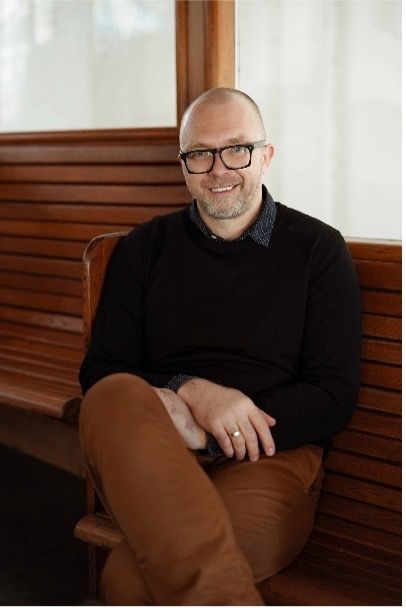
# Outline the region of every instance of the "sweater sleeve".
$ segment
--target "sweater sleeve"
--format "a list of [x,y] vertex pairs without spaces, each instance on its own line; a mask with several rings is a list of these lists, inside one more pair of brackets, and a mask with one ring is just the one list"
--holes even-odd
[[147,248],[138,235],[130,234],[121,240],[112,256],[107,271],[99,308],[96,318],[91,340],[80,370],[79,377],[83,393],[105,376],[115,373],[131,373],[141,377],[153,385],[163,387],[173,376],[145,371],[144,318],[143,308],[144,288],[143,290],[145,264],[144,259]]
[[276,424],[272,431],[277,449],[289,449],[303,444],[323,441],[344,428],[349,422],[356,405],[360,374],[361,318],[359,287],[352,261],[344,240],[337,232],[320,241],[314,249],[310,267],[305,322],[297,379],[292,383],[271,388],[253,397],[254,403],[276,419]]

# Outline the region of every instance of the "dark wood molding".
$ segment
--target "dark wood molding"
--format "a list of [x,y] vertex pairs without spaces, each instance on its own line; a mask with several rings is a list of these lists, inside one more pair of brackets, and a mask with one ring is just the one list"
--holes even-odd
[[235,87],[235,5],[234,0],[177,0],[177,57],[178,125],[185,109],[196,97],[206,90],[215,87]]
[[144,140],[149,141],[172,141],[177,139],[178,135],[178,131],[177,127],[167,127],[162,128],[140,128],[118,129],[84,130],[31,132],[22,132],[0,133],[0,145],[43,144],[83,144],[117,142],[129,143],[128,142]]

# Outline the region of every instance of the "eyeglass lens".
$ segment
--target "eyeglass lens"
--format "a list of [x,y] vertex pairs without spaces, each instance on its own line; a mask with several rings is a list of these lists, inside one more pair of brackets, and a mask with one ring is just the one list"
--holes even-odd
[[[250,164],[251,150],[244,146],[236,146],[234,147],[227,147],[220,152],[220,157],[224,164],[229,169],[240,169]],[[202,173],[210,171],[213,165],[213,153],[210,151],[193,151],[187,155],[187,167],[192,172]]]

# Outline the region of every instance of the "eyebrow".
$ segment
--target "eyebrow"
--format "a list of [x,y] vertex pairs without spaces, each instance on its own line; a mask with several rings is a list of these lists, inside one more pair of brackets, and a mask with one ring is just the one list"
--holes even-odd
[[[230,146],[236,144],[245,144],[249,142],[249,139],[245,138],[241,136],[242,137],[235,137],[228,139],[224,145],[222,146]],[[191,147],[190,146],[190,150],[202,149],[223,148],[221,147],[211,147],[204,143],[198,142]]]

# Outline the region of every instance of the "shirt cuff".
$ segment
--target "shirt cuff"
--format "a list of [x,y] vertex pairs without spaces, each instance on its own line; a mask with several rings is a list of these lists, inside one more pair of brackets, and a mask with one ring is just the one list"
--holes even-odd
[[185,383],[190,380],[195,378],[198,376],[182,374],[178,374],[174,376],[165,384],[165,388],[167,388],[175,392],[177,392],[180,387]]
[[207,433],[207,444],[206,448],[207,454],[211,457],[218,457],[223,455],[223,452],[216,439],[211,433]]

